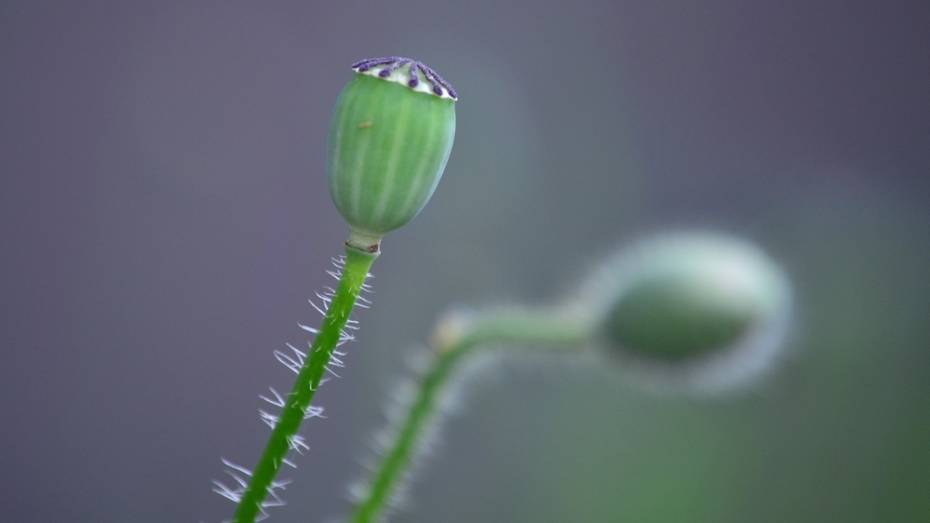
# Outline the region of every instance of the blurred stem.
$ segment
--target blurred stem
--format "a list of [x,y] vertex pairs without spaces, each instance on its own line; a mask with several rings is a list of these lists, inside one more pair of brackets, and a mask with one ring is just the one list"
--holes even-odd
[[298,374],[291,392],[286,397],[286,403],[270,436],[266,447],[241,498],[233,519],[233,523],[253,523],[261,511],[261,506],[275,477],[291,447],[290,442],[297,432],[315,393],[319,386],[327,365],[340,338],[343,329],[349,318],[372,264],[379,252],[365,252],[347,245],[345,263],[339,284],[331,303],[327,310],[318,333]]
[[386,504],[402,480],[406,471],[426,429],[435,417],[438,402],[460,363],[475,350],[492,345],[527,345],[569,349],[577,347],[588,338],[588,330],[583,323],[551,311],[508,310],[485,314],[460,322],[454,318],[440,323],[434,336],[434,357],[428,369],[419,379],[414,400],[401,420],[388,450],[372,473],[368,489],[364,498],[355,507],[351,521],[357,523],[379,521]]

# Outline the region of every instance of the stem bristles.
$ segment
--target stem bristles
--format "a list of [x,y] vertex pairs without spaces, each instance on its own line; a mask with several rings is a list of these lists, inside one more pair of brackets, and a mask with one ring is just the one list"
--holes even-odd
[[378,255],[348,247],[346,256],[332,259],[336,270],[326,271],[340,282],[336,289],[327,286],[322,293],[316,293],[316,300],[309,300],[312,307],[324,317],[320,329],[298,324],[301,329],[316,336],[306,352],[288,343],[287,350],[275,350],[273,354],[276,360],[297,376],[292,389],[286,397],[269,386],[270,395],[260,395],[260,399],[269,405],[280,410],[277,414],[259,408],[259,417],[272,431],[265,449],[253,471],[224,459],[225,473],[233,479],[236,485],[232,487],[214,480],[214,492],[238,504],[232,523],[254,523],[268,517],[267,509],[284,505],[280,493],[290,481],[274,479],[283,464],[296,469],[296,464],[287,457],[291,451],[301,456],[311,448],[305,437],[297,433],[301,424],[306,419],[323,416],[323,407],[311,405],[315,393],[326,380],[324,374],[338,375],[332,368],[343,368],[345,353],[336,349],[355,338],[348,330],[357,330],[358,325],[350,316],[359,294],[367,285],[368,271]]

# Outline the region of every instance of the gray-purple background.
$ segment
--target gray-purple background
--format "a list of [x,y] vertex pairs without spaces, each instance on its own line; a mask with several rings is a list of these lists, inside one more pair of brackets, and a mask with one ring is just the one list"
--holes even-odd
[[657,398],[595,369],[511,364],[473,389],[411,489],[412,505],[397,514],[396,522],[923,522],[930,511],[930,356],[930,208],[930,18],[921,2],[566,1],[354,2],[67,2],[2,0],[0,15],[0,520],[12,522],[212,522],[229,516],[230,507],[208,490],[224,455],[250,466],[267,436],[256,415],[257,393],[291,380],[270,354],[285,342],[302,340],[295,323],[318,321],[305,299],[327,283],[328,258],[339,253],[346,231],[327,195],[323,166],[329,113],[354,59],[395,53],[420,58],[440,71],[459,90],[457,141],[443,181],[430,205],[412,225],[388,237],[376,268],[376,307],[360,315],[363,328],[343,376],[318,395],[330,416],[307,427],[311,448],[273,521],[314,523],[346,512],[345,485],[357,475],[387,391],[404,370],[400,356],[427,337],[437,314],[452,305],[556,299],[603,254],[650,232],[683,225],[719,228],[756,240],[787,268],[796,286],[798,326],[787,365],[753,393],[714,400]]

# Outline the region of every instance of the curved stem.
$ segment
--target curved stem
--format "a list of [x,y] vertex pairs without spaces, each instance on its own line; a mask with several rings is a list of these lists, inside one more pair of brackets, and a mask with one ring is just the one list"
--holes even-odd
[[402,419],[387,451],[374,471],[365,496],[355,507],[351,520],[355,523],[367,523],[379,520],[386,504],[402,480],[428,424],[434,419],[438,402],[460,362],[475,349],[494,344],[512,344],[542,346],[557,348],[575,348],[586,339],[588,331],[582,323],[551,311],[533,311],[507,310],[481,316],[462,323],[452,320],[447,326],[441,323],[434,340],[435,356],[428,369],[419,379],[415,398]]
[[331,303],[327,310],[318,333],[300,370],[262,455],[241,498],[233,519],[233,523],[253,523],[262,509],[262,504],[277,473],[292,446],[293,439],[296,434],[314,395],[320,384],[326,367],[339,340],[343,329],[347,322],[373,262],[378,256],[377,252],[366,252],[347,246],[345,264],[339,284]]

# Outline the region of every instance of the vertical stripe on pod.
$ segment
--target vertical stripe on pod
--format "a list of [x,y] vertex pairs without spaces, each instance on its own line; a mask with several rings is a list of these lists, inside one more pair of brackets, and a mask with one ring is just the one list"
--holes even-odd
[[[436,158],[430,154],[423,154],[420,159],[415,169],[416,177],[414,184],[400,208],[406,209],[416,206],[416,215],[440,179],[432,174],[435,170]],[[444,140],[445,134],[440,126],[443,122],[444,107],[434,107],[431,112],[428,125],[424,130],[425,136],[424,151],[436,151],[436,142]],[[449,148],[434,153],[445,157]]]
[[[413,116],[409,111],[416,99],[408,96],[403,101],[396,114],[392,115],[392,119],[396,122],[395,127],[391,133],[392,137],[390,147],[391,152],[383,175],[384,179],[377,204],[373,206],[371,221],[376,222],[381,220],[397,186],[396,180],[398,164],[401,158],[408,154],[410,144],[405,143],[406,131]],[[402,172],[401,176],[409,175]]]
[[355,138],[355,166],[350,170],[352,191],[349,201],[350,205],[349,214],[358,215],[364,191],[367,156],[371,147],[372,135],[368,128],[358,128],[365,122],[370,122],[377,117],[373,109],[380,107],[385,96],[385,90],[377,90],[373,98],[369,100],[363,98],[353,105],[353,116],[348,123],[353,127],[350,131]]
[[337,100],[337,107],[343,107],[339,113],[331,136],[333,150],[329,157],[329,182],[333,200],[336,202],[341,202],[341,192],[340,173],[344,170],[343,161],[341,154],[343,135],[351,109],[357,95],[357,89],[347,89],[340,96],[341,100]]
[[390,83],[383,91],[383,99],[373,107],[372,116],[374,133],[371,145],[372,160],[362,174],[363,182],[362,206],[357,213],[358,218],[366,229],[375,227],[374,210],[383,196],[385,185],[385,171],[391,158],[406,152],[397,148],[399,106],[402,102],[396,97],[398,85]]
[[[414,170],[415,176],[413,179],[413,185],[401,207],[408,208],[415,205],[422,197],[424,186],[431,182],[428,170],[431,158],[429,154],[422,154]],[[430,125],[424,127],[424,145],[423,150],[432,150],[433,142],[437,140],[435,133],[437,120],[434,109],[427,119]]]

